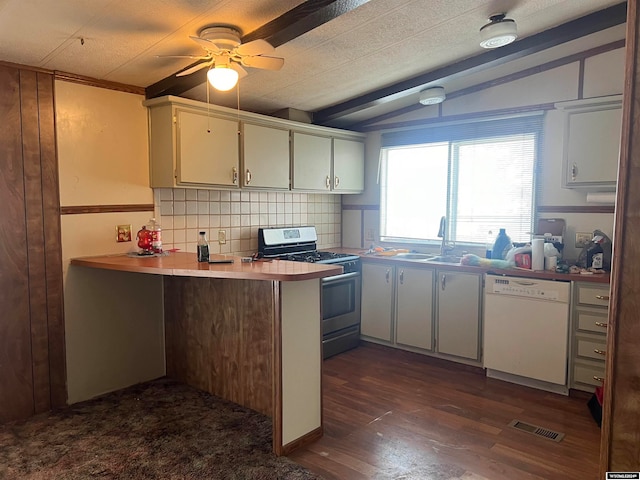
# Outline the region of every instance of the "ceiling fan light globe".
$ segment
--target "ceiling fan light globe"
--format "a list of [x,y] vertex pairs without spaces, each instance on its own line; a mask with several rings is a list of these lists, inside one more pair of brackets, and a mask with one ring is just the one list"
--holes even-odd
[[209,82],[216,90],[223,91],[231,90],[237,83],[239,75],[236,71],[226,66],[219,66],[211,69],[207,72],[207,77]]
[[498,48],[513,42],[517,37],[517,27],[515,21],[511,19],[504,19],[484,25],[480,30],[480,38],[481,36],[480,46],[487,49]]

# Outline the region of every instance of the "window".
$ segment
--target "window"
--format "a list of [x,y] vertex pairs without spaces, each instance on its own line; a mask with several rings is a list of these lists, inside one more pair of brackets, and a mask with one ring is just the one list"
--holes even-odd
[[441,241],[437,236],[442,215],[447,218],[446,241],[464,244],[485,244],[488,231],[495,233],[503,227],[515,243],[529,241],[532,229],[534,210],[534,183],[537,153],[542,124],[542,116],[537,114],[521,117],[442,126],[383,134],[383,147],[381,153],[381,237],[383,241],[410,243]]

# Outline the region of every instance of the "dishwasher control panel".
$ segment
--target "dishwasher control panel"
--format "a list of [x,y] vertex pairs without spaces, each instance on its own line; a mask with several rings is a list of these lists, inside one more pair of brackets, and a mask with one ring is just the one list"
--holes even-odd
[[503,277],[497,277],[487,276],[487,293],[508,296],[531,298],[535,299],[551,301],[567,301],[569,286],[563,282],[543,281],[529,279],[525,278]]

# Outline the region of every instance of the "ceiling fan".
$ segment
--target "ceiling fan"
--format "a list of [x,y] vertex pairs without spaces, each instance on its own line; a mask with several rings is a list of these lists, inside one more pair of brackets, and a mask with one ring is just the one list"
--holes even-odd
[[201,30],[198,36],[190,36],[190,38],[206,50],[206,54],[201,56],[191,55],[169,55],[163,57],[192,58],[202,62],[176,74],[176,76],[186,76],[204,68],[209,68],[207,75],[209,81],[216,89],[224,91],[229,90],[234,87],[238,80],[248,74],[244,67],[271,70],[279,70],[284,64],[284,58],[269,56],[275,52],[275,48],[265,40],[259,39],[242,44],[240,38],[240,31],[234,27],[224,26],[211,26]]

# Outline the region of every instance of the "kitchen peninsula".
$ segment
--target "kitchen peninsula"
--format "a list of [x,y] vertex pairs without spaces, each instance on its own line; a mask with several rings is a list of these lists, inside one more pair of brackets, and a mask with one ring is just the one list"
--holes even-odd
[[[320,278],[339,274],[342,267],[283,261],[241,263],[240,257],[226,256],[235,260],[230,264],[197,263],[195,253],[172,253],[166,256],[136,257],[122,255],[76,258],[71,260],[71,268],[84,267],[122,272],[115,275],[141,274],[162,275],[162,298],[145,298],[146,302],[164,302],[164,335],[166,370],[168,376],[269,416],[273,422],[273,451],[280,456],[322,435],[321,386]],[[105,307],[105,302],[96,298],[85,301],[85,315],[98,314],[98,310]],[[95,292],[95,296],[109,295],[109,285],[103,291]],[[117,302],[117,297],[106,301]]]

